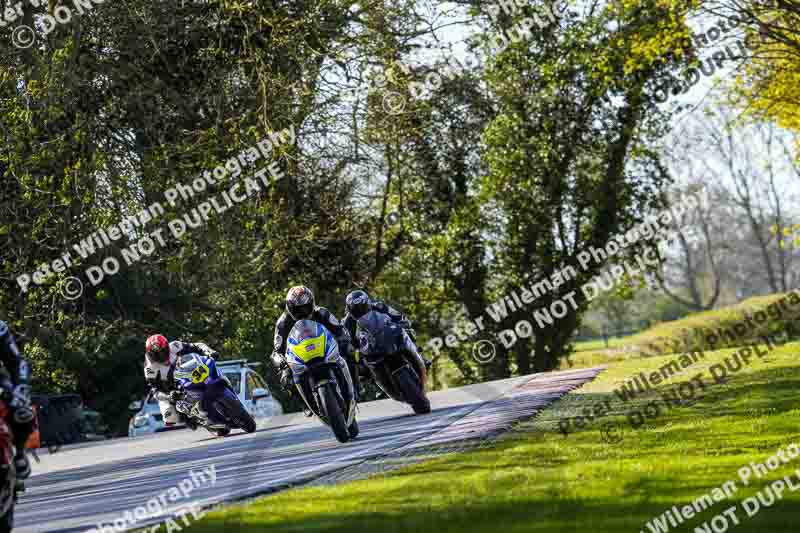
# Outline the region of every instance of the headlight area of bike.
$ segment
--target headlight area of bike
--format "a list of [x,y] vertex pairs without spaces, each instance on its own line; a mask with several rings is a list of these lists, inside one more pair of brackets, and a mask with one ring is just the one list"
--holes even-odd
[[195,359],[192,359],[179,366],[174,375],[174,379],[183,386],[201,385],[207,382],[214,372],[209,366],[202,362]]
[[290,338],[287,362],[295,376],[301,375],[311,367],[325,363],[332,364],[338,364],[340,359],[338,347],[335,341],[323,332],[319,336],[298,341]]

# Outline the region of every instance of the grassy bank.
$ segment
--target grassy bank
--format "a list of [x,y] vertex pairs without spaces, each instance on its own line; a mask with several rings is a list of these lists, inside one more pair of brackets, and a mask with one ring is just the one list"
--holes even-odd
[[[799,440],[797,391],[800,387],[799,343],[782,346],[733,374],[724,383],[709,385],[699,401],[690,406],[673,407],[634,430],[624,414],[643,408],[656,395],[623,403],[613,391],[630,376],[659,370],[675,356],[632,359],[612,364],[598,379],[554,404],[538,417],[494,444],[470,453],[448,455],[429,462],[364,481],[323,488],[292,490],[209,514],[189,529],[197,533],[235,527],[239,531],[292,531],[469,532],[520,531],[555,532],[611,532],[649,530],[644,524],[674,505],[682,506],[730,480],[738,481],[737,470],[750,462],[763,462],[778,449]],[[736,532],[792,532],[800,515],[800,492],[790,494],[749,520],[744,514]],[[747,487],[740,487],[731,501],[723,501],[673,531],[689,531],[744,498],[755,494],[767,481],[787,475],[800,466],[800,458]],[[597,405],[608,402],[614,412],[565,437],[558,432],[559,421],[595,411]],[[659,388],[664,389],[691,377],[732,356],[733,349],[711,353]],[[618,430],[611,437],[600,428],[616,422]]]
[[[747,299],[736,305],[691,315],[682,319],[658,324],[637,334],[622,338],[609,340],[609,348],[605,347],[603,341],[576,342],[575,350],[570,359],[576,368],[646,356],[660,355],[695,350],[713,350],[755,342],[763,335],[771,335],[781,338],[796,338],[800,333],[800,290],[793,293],[777,294]],[[738,324],[746,327],[742,334],[736,334],[735,328]],[[765,318],[759,322],[755,317]]]

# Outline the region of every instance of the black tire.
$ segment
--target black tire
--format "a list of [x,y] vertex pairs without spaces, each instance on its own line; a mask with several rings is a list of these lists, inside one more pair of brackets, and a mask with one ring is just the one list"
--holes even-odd
[[256,431],[256,424],[253,418],[242,405],[240,401],[223,397],[219,402],[220,402],[224,412],[229,419],[239,428],[242,429],[248,433],[252,433]]
[[219,437],[224,437],[230,434],[231,430],[231,428],[224,428],[226,429],[221,429],[215,430],[216,435]]
[[322,409],[338,442],[344,443],[348,441],[350,437],[344,414],[341,407],[333,384],[327,384],[320,389],[319,393]]
[[354,419],[352,423],[348,428],[349,435],[351,440],[356,438],[358,436],[359,432],[359,426],[357,421],[354,417]]
[[418,376],[409,368],[405,367],[396,374],[396,378],[398,386],[416,414],[427,414],[431,412],[430,400],[426,397]]
[[256,423],[251,414],[245,410],[243,406],[240,406],[240,413],[237,417],[237,422],[240,428],[241,429],[248,433],[252,433],[256,431]]
[[14,512],[17,498],[15,494],[14,500],[6,514],[0,517],[0,533],[11,533],[14,526]]
[[248,412],[248,417],[249,419],[247,423],[243,428],[247,433],[253,433],[256,431],[257,427],[256,422]]

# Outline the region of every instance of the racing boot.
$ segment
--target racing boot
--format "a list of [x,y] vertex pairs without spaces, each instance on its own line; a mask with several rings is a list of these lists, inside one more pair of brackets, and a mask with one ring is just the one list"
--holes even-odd
[[182,422],[193,431],[196,431],[199,426],[197,422],[197,421],[192,418],[189,417],[183,413],[180,413],[180,417]]

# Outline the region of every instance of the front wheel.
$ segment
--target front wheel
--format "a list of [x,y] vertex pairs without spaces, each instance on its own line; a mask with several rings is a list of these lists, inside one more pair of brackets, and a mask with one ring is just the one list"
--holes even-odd
[[257,428],[255,420],[250,415],[249,420],[245,426],[242,428],[248,433],[253,433],[255,432]]
[[0,533],[11,533],[13,528],[14,522],[14,505],[0,518]]
[[226,395],[219,401],[225,416],[237,427],[244,430],[248,433],[252,433],[256,431],[256,424],[253,418],[236,397],[231,398]]
[[396,374],[397,383],[406,400],[412,407],[416,414],[427,414],[431,412],[430,401],[426,396],[421,383],[416,374],[410,368],[405,367]]
[[248,433],[252,433],[256,431],[256,423],[254,419],[250,413],[242,406],[240,408],[240,413],[237,419],[237,423],[241,429]]
[[359,432],[359,426],[357,421],[354,417],[354,419],[352,423],[348,428],[350,439],[354,439],[358,436]]
[[350,435],[340,403],[333,384],[328,383],[319,390],[319,394],[322,405],[321,407],[338,441],[344,443],[350,439]]
[[0,533],[11,533],[13,529],[14,525],[14,514],[17,497],[16,491],[10,497],[14,498],[10,504],[5,514],[0,517]]

